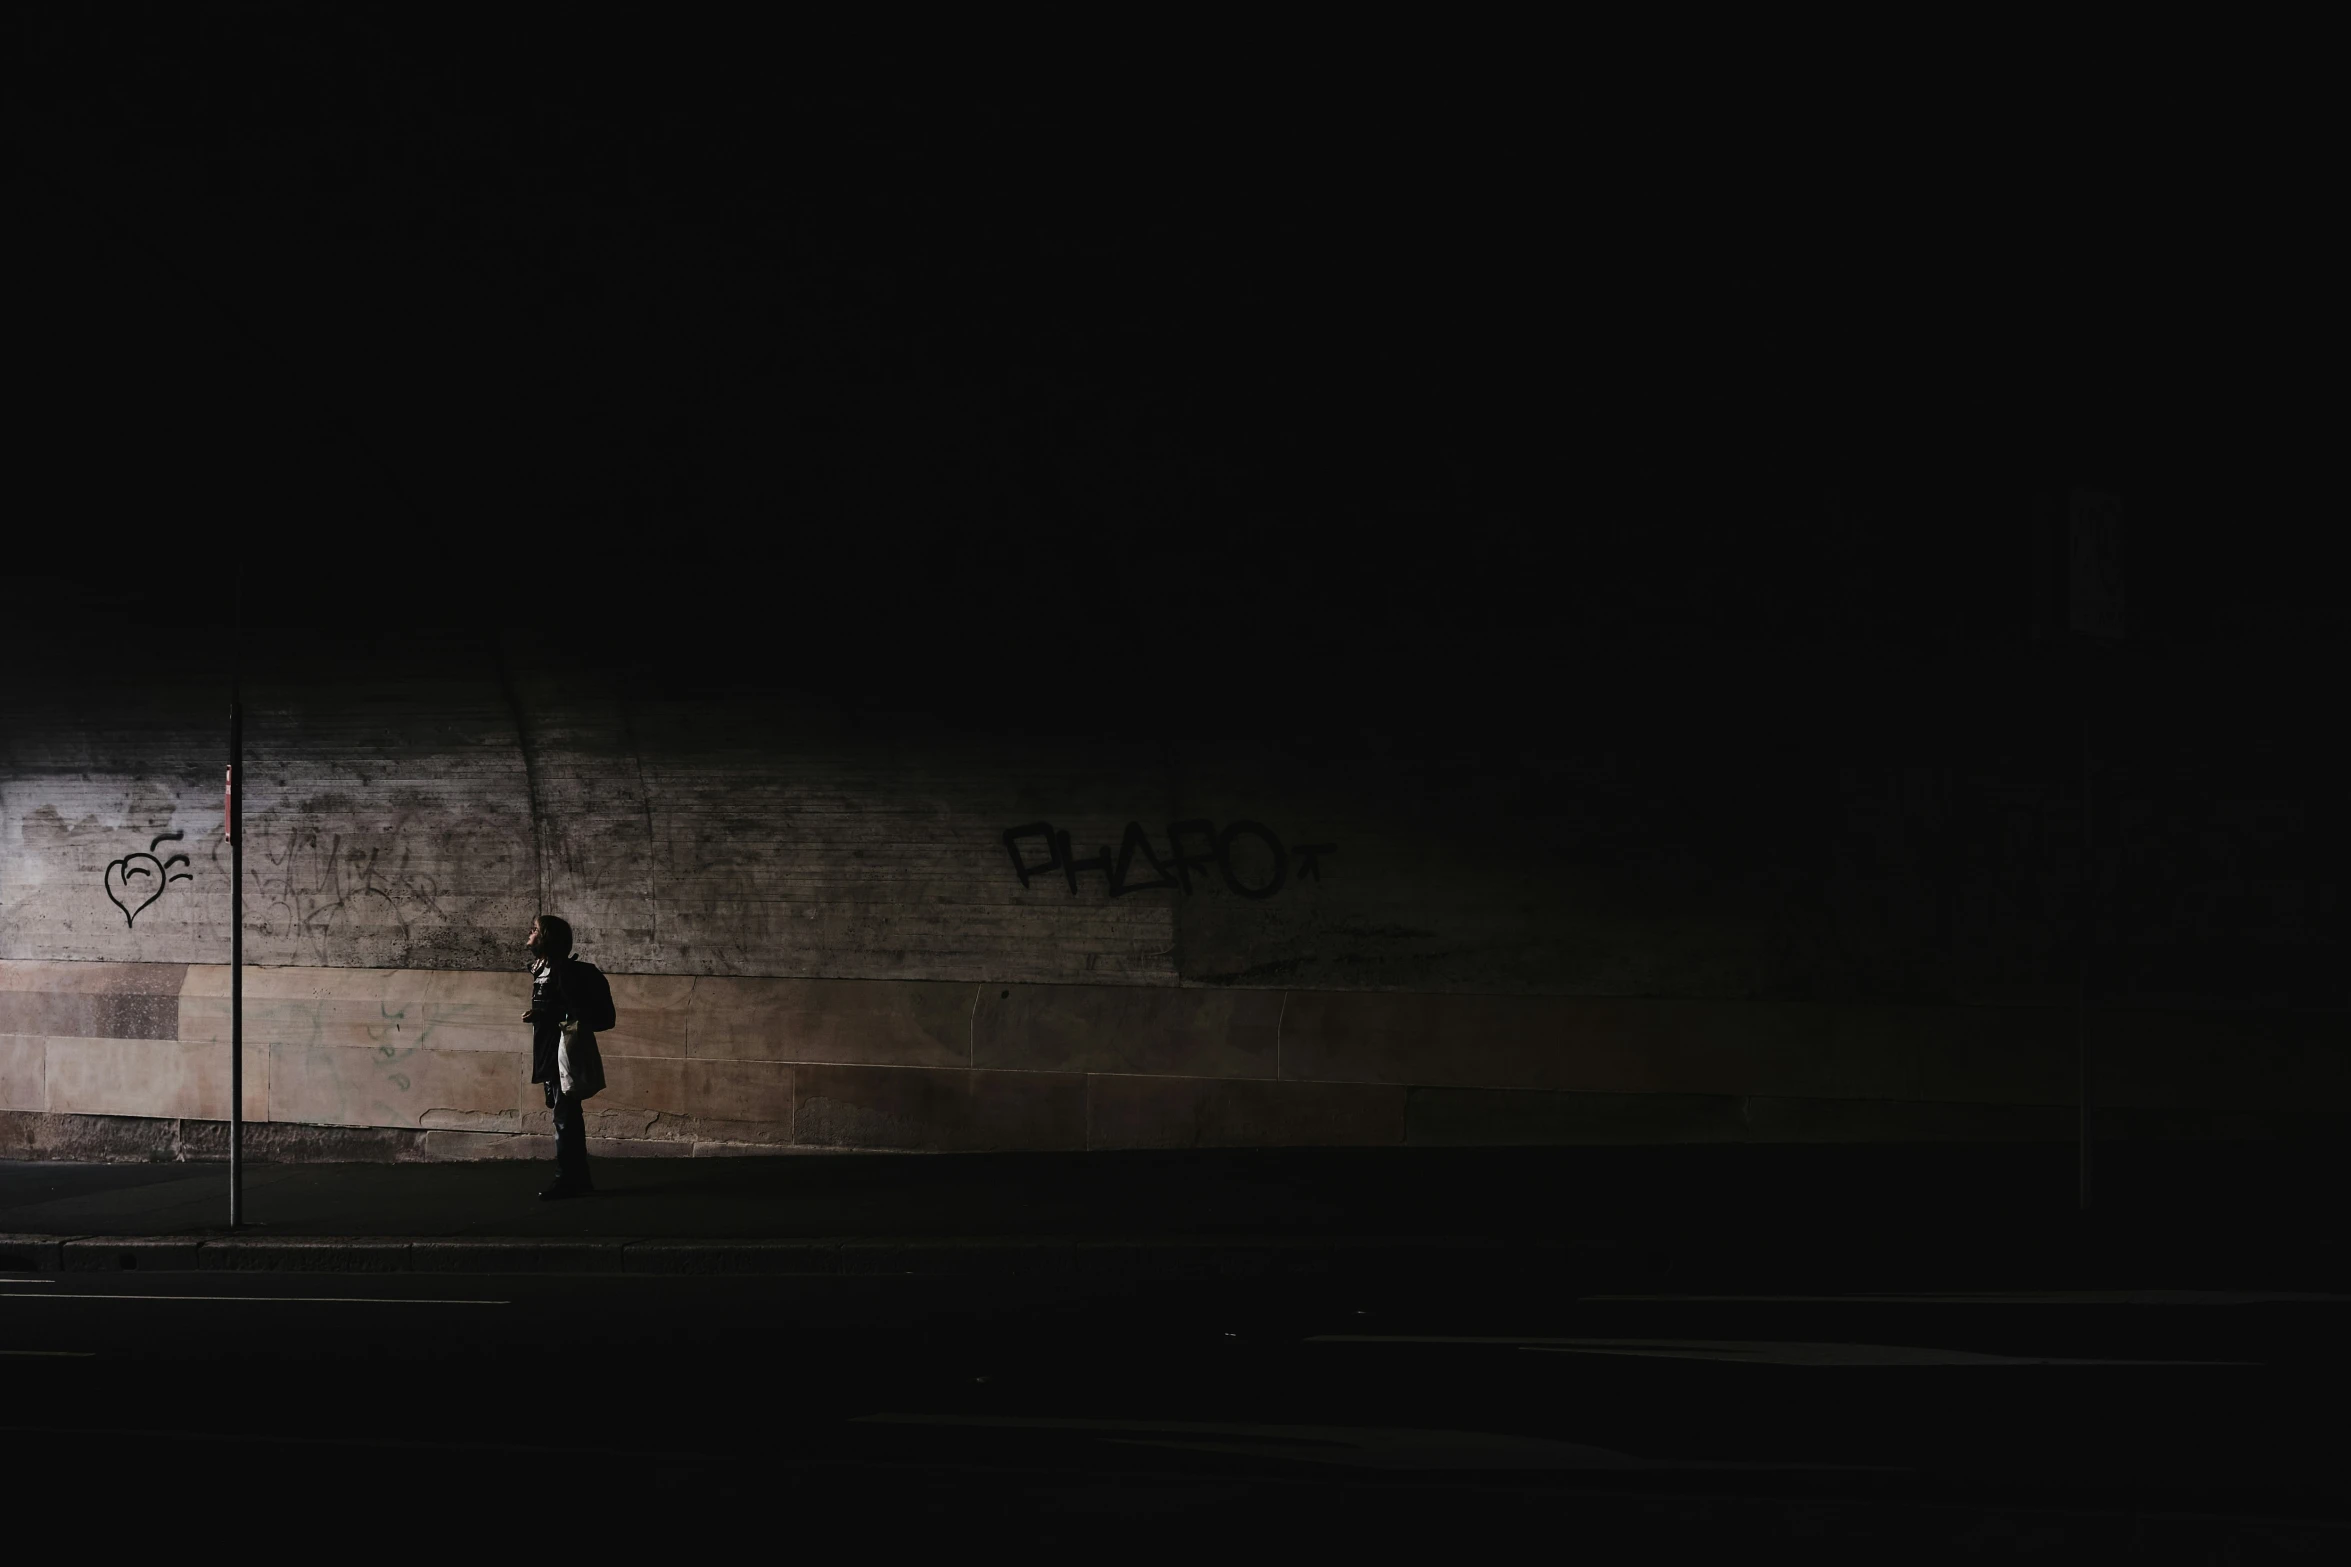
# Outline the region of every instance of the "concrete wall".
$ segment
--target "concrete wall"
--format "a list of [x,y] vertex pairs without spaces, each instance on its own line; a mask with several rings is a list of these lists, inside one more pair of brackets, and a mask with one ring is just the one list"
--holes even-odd
[[[248,1115],[265,1126],[352,1129],[309,1147],[473,1154],[535,1149],[546,1117],[525,1079],[520,940],[536,910],[563,912],[614,980],[622,1017],[594,1130],[606,1149],[1084,1147],[1717,1138],[2069,1135],[2083,874],[2078,734],[2028,654],[1980,651],[1969,684],[1902,659],[1640,648],[1640,694],[1587,671],[1574,725],[1451,756],[1358,737],[1279,746],[1198,720],[1214,744],[1065,722],[1042,686],[955,721],[854,710],[668,664],[661,675],[480,633],[265,636],[248,675]],[[0,711],[0,1104],[18,1149],[66,1147],[75,1116],[203,1126],[226,1115],[227,850],[220,837],[221,688],[183,663],[97,649],[55,679],[12,678]],[[2194,755],[2130,744],[2136,701],[2181,713],[2228,697],[2176,682],[2110,703],[2098,830],[2107,898],[2095,1024],[2105,1103],[2165,1115],[2332,1114],[2343,1106],[2339,797],[2324,780],[2223,735]]]
[[[555,650],[477,635],[411,632],[374,638],[306,632],[258,651],[248,682],[246,958],[267,966],[506,968],[539,908],[564,912],[609,972],[1127,984],[1209,984],[2044,1004],[2071,999],[2083,891],[2078,737],[2044,659],[1979,653],[1969,676],[1880,653],[1626,648],[1571,689],[1528,694],[1516,731],[1443,753],[1371,732],[1282,747],[1226,722],[1215,701],[1170,714],[1168,735],[1077,728],[1047,679],[955,724],[746,689],[594,668],[559,676]],[[224,962],[228,855],[219,830],[225,691],[193,675],[188,655],[149,663],[70,648],[70,682],[12,669],[0,697],[0,958],[122,962]],[[2161,897],[2133,897],[2136,956],[2176,949],[2154,977],[2177,1003],[2342,1006],[2338,973],[2291,993],[2344,923],[2337,781],[2262,762],[2253,745],[2215,734],[2192,753],[2102,778],[2106,845]],[[1240,896],[1212,864],[1162,888],[1138,849],[1122,896],[1101,868],[1018,875],[1003,835],[1042,822],[1068,833],[1073,858],[1120,857],[1130,823],[1165,862],[1171,823],[1261,823],[1288,851],[1272,896]],[[1245,830],[1233,840],[1236,876],[1253,891],[1277,874],[1264,840]],[[2223,945],[2247,957],[2267,937],[2276,977],[2222,975]],[[2184,730],[2198,722],[2176,684],[2146,699]],[[1285,716],[1292,697],[1243,693],[1232,705]],[[1028,865],[1051,857],[1033,835],[1017,845]]]
[[[1521,985],[1558,980],[1560,920],[1589,919],[1517,895],[1544,872],[1405,765],[1355,758],[1331,777],[1247,753],[1179,770],[1159,747],[1059,735],[947,733],[924,721],[869,718],[853,729],[820,704],[556,680],[543,653],[411,636],[389,649],[316,641],[340,679],[256,678],[249,706],[247,955],[265,965],[504,967],[538,908],[564,911],[595,958],[611,971],[961,980]],[[219,961],[226,947],[226,850],[219,833],[220,694],[139,669],[76,681],[68,702],[10,712],[0,817],[9,860],[0,887],[0,955],[117,961]],[[1184,869],[1188,887],[1112,895],[1107,870],[1019,876],[1003,835],[1042,822],[1072,834],[1070,859],[1120,853],[1131,821],[1151,845],[1130,860],[1130,881],[1154,881],[1148,855],[1173,859],[1168,826],[1258,821],[1284,845],[1337,844],[1313,871],[1294,851],[1280,868],[1255,833],[1233,840],[1252,888],[1285,878],[1274,898],[1238,897],[1213,864]],[[127,860],[112,892],[130,902],[168,873],[164,894],[136,911],[109,898],[108,865]],[[1049,863],[1049,839],[1019,840],[1025,863]],[[1196,859],[1212,840],[1199,830],[1182,835]]]
[[[611,1086],[591,1104],[591,1142],[606,1153],[1231,1147],[1235,1146],[2065,1138],[2073,1132],[2074,1013],[2052,1010],[1279,990],[624,975],[614,981],[621,1026],[602,1041]],[[370,1129],[342,1146],[376,1156],[461,1159],[548,1151],[549,1119],[519,1043],[528,982],[514,972],[254,968],[246,978],[245,1112],[261,1153],[332,1155],[315,1128]],[[166,1145],[91,1129],[106,1117],[217,1124],[228,1110],[227,970],[210,965],[0,962],[0,1157]],[[2101,1012],[2093,1025],[2104,1102],[2140,1130],[2203,1135],[2273,1131],[2351,1114],[2351,1057],[2328,1018],[2280,1023],[2236,1013]]]

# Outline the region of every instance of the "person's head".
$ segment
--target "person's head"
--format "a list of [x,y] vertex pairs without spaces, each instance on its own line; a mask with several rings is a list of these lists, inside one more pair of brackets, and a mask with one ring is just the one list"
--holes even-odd
[[552,962],[567,958],[572,950],[573,934],[568,922],[560,917],[549,914],[540,914],[534,921],[525,944],[527,949],[536,957]]

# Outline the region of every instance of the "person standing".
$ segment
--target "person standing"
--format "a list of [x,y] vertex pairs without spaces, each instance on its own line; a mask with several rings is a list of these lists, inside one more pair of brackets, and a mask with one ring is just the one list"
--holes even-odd
[[532,1025],[533,1063],[531,1081],[543,1085],[546,1105],[553,1111],[557,1148],[557,1179],[537,1194],[542,1201],[578,1197],[594,1190],[588,1171],[585,1143],[583,1101],[604,1086],[593,1034],[587,1030],[574,991],[585,991],[568,921],[544,913],[534,920],[525,944],[532,955],[532,1001],[523,1019]]

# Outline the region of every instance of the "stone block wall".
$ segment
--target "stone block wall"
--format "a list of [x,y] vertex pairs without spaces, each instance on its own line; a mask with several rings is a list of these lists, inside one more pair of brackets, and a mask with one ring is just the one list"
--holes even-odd
[[[1728,1141],[2058,1140],[2073,1135],[2076,1016],[2071,1010],[891,981],[687,975],[614,975],[619,1026],[601,1039],[610,1086],[589,1105],[592,1144],[606,1154],[886,1150],[924,1151]],[[520,972],[256,967],[246,975],[245,1114],[261,1157],[523,1157],[545,1153],[551,1128],[540,1090],[528,1083],[527,980]],[[42,1153],[79,1117],[210,1124],[227,1118],[228,971],[212,965],[3,962],[0,976],[0,1157]],[[2325,1019],[2168,1012],[2099,1012],[2092,1019],[2101,1104],[2184,1136],[2351,1115],[2351,1053]],[[287,1128],[363,1132],[341,1143]]]
[[[1639,693],[1598,679],[1577,690],[1573,726],[1459,756],[1264,743],[1232,731],[1155,743],[1043,721],[1017,704],[964,721],[854,713],[772,687],[556,661],[549,648],[449,629],[256,646],[247,672],[245,1107],[262,1147],[414,1157],[532,1151],[549,1130],[523,1061],[521,942],[534,912],[564,913],[621,1006],[592,1132],[606,1149],[936,1149],[2071,1136],[2081,949],[2097,943],[2092,1015],[2102,1105],[2177,1129],[2345,1112],[2341,787],[2275,723],[2242,716],[2242,688],[2173,671],[2113,697],[2091,817],[2082,814],[2080,728],[2027,654],[1986,650],[1979,667],[1648,648]],[[220,832],[221,690],[179,667],[99,651],[57,676],[0,683],[0,1118],[0,1148],[212,1149],[225,1115],[229,852]],[[2166,724],[2220,740],[2183,749]]]

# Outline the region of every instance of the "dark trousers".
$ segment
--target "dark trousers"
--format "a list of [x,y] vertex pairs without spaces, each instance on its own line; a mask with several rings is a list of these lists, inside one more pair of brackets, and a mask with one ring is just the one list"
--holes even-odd
[[576,1096],[560,1093],[556,1084],[545,1084],[547,1102],[552,1109],[557,1145],[558,1180],[564,1184],[586,1187],[589,1183],[582,1102]]

